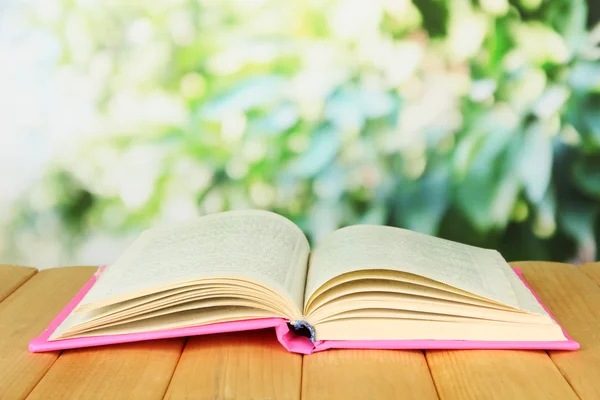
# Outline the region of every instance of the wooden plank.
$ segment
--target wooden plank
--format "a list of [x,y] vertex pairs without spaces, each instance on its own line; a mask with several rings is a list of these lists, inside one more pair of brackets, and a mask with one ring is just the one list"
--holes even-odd
[[0,302],[2,301],[34,275],[38,271],[34,268],[11,265],[0,265]]
[[32,354],[28,352],[28,342],[43,331],[49,323],[92,275],[96,269],[89,267],[73,267],[44,270],[36,274],[0,304],[0,399],[21,399],[28,395],[58,357],[58,353]]
[[574,400],[578,398],[545,352],[509,351],[466,350],[462,351],[427,351],[426,357],[439,394],[441,399],[541,399]]
[[302,398],[307,400],[318,399],[386,399],[390,398],[423,399],[437,399],[436,391],[422,351],[366,350],[329,350],[324,352],[305,356],[303,362]]
[[28,399],[58,400],[67,398],[88,399],[162,399],[179,359],[185,339],[173,339],[73,350],[63,352],[48,372],[33,390]]
[[600,262],[593,262],[595,263],[590,263],[582,264],[580,267],[580,271],[584,273],[586,275],[599,286],[600,286]]
[[189,338],[166,394],[166,399],[298,399],[300,395],[302,360],[301,355],[289,353],[277,341],[273,330],[249,331],[248,332],[201,336]]
[[[514,399],[546,398],[567,399],[578,399],[573,390],[549,357],[546,352],[534,351],[481,351],[426,351],[427,360],[440,397],[444,399],[461,399],[465,398],[476,399],[484,398],[495,399],[509,398]],[[568,265],[559,265],[557,269],[572,268]],[[512,266],[523,266],[528,269],[527,264],[517,263]],[[541,276],[542,281],[546,278]]]
[[580,398],[585,399],[600,399],[600,334],[600,288],[576,267],[566,264],[542,262],[523,262],[514,264],[521,268],[526,279],[545,304],[573,339],[581,343],[581,349],[575,352],[549,352],[550,356]]

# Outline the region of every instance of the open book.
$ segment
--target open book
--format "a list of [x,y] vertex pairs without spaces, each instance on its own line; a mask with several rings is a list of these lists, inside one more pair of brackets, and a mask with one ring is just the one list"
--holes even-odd
[[566,334],[497,251],[473,247],[393,227],[366,225],[351,226],[333,232],[312,250],[299,227],[285,218],[269,211],[229,211],[205,216],[197,220],[144,232],[118,260],[98,274],[42,335],[30,344],[31,351],[39,351],[215,332],[276,327],[280,341],[290,350],[307,353],[333,347],[414,348],[538,348],[573,349],[579,347]]

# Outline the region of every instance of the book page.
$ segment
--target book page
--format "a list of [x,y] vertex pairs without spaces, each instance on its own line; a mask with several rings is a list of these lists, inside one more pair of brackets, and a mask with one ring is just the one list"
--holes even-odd
[[209,215],[194,221],[170,227],[152,229],[145,232],[134,243],[116,262],[108,267],[82,301],[80,306],[112,298],[147,290],[176,282],[211,277],[226,277],[247,278],[263,284],[287,297],[301,312],[309,249],[308,241],[299,228],[286,218],[270,212],[253,211],[234,211]]
[[520,308],[539,315],[543,315],[548,316],[555,325],[556,323],[536,298],[531,291],[527,287],[521,279],[512,271],[512,270],[507,272],[507,278],[512,286],[516,297],[519,304]]
[[[315,328],[317,341],[326,340],[358,340],[362,341],[399,340],[434,340],[504,342],[528,342],[567,341],[567,339],[559,326],[550,324],[519,324],[502,322],[467,319],[463,320],[457,318],[453,321],[441,321],[417,319],[391,318],[346,318],[318,324]],[[512,348],[505,344],[501,344],[507,348]]]
[[317,289],[331,279],[343,274],[355,271],[384,269],[404,272],[422,276],[515,308],[520,308],[520,304],[508,279],[506,273],[512,273],[510,267],[497,251],[474,247],[398,228],[369,225],[358,225],[341,229],[333,233],[317,246],[310,259],[305,295],[305,303]]

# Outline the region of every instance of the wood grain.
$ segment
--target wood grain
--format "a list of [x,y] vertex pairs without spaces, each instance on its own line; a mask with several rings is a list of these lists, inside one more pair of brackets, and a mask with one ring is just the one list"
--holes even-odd
[[[567,264],[540,262],[512,263],[521,268],[526,279],[561,324],[583,348],[575,352],[481,351],[428,351],[425,357],[421,351],[333,350],[304,357],[289,353],[280,346],[271,330],[189,338],[183,350],[184,338],[70,351],[61,353],[30,354],[27,349],[28,340],[38,335],[95,271],[92,267],[57,268],[32,273],[0,303],[0,399],[22,399],[29,395],[33,399],[92,398],[153,398],[234,399],[254,398],[277,399],[390,398],[447,399],[541,398],[548,399],[600,399],[600,281],[600,264],[586,264],[580,269]],[[7,280],[0,274],[0,294]]]
[[264,330],[194,337],[189,338],[165,396],[168,399],[298,399],[300,395],[302,360],[301,355],[289,353],[277,341],[273,330]]
[[[551,399],[577,399],[575,393],[546,352],[516,351],[493,351],[479,350],[477,351],[427,351],[426,355],[430,370],[440,396],[445,399],[478,399],[482,398],[499,399],[509,398],[514,399],[546,398]],[[565,264],[557,266],[559,271],[563,268],[572,268],[572,266]],[[524,266],[524,263],[517,263],[512,266]]]
[[58,313],[92,275],[96,269],[91,267],[72,267],[44,270],[36,274],[0,304],[0,399],[21,399],[28,395],[58,357],[58,353],[32,354],[28,352],[28,342],[41,333]]
[[436,391],[424,357],[422,351],[366,350],[329,350],[322,353],[317,353],[303,358],[302,398],[307,400],[318,399],[383,399],[394,398],[417,399],[437,399]]
[[426,357],[438,392],[442,399],[553,399],[561,400],[579,399],[545,352],[511,351],[463,350],[461,351],[427,351]]
[[11,265],[0,265],[0,303],[24,283],[34,275],[38,271],[34,268]]
[[593,263],[587,263],[580,266],[580,271],[584,273],[586,275],[599,286],[600,286],[600,262],[595,262]]
[[581,349],[575,352],[561,352],[555,351],[549,352],[550,356],[575,391],[581,399],[600,399],[600,334],[600,288],[576,267],[566,264],[542,262],[523,262],[514,264],[521,268],[525,278],[562,326],[566,329],[570,336],[581,344]]
[[179,359],[185,339],[174,339],[148,342],[133,343],[64,351],[31,393],[28,399],[57,400],[70,398],[83,399],[162,399]]

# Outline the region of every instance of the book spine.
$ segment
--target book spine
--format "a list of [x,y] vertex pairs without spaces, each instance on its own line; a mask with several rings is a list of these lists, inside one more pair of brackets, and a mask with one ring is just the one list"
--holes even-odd
[[[314,330],[312,326],[305,321],[293,321],[295,322],[285,321],[276,327],[276,335],[278,340],[288,351],[301,354],[310,354],[314,351],[315,347],[319,342],[314,342],[309,338],[311,328],[314,336]],[[297,328],[294,327],[295,324]]]
[[316,335],[314,327],[305,320],[299,320],[295,321],[290,321],[289,326],[290,330],[297,335],[309,338],[312,343],[315,343],[316,339]]

